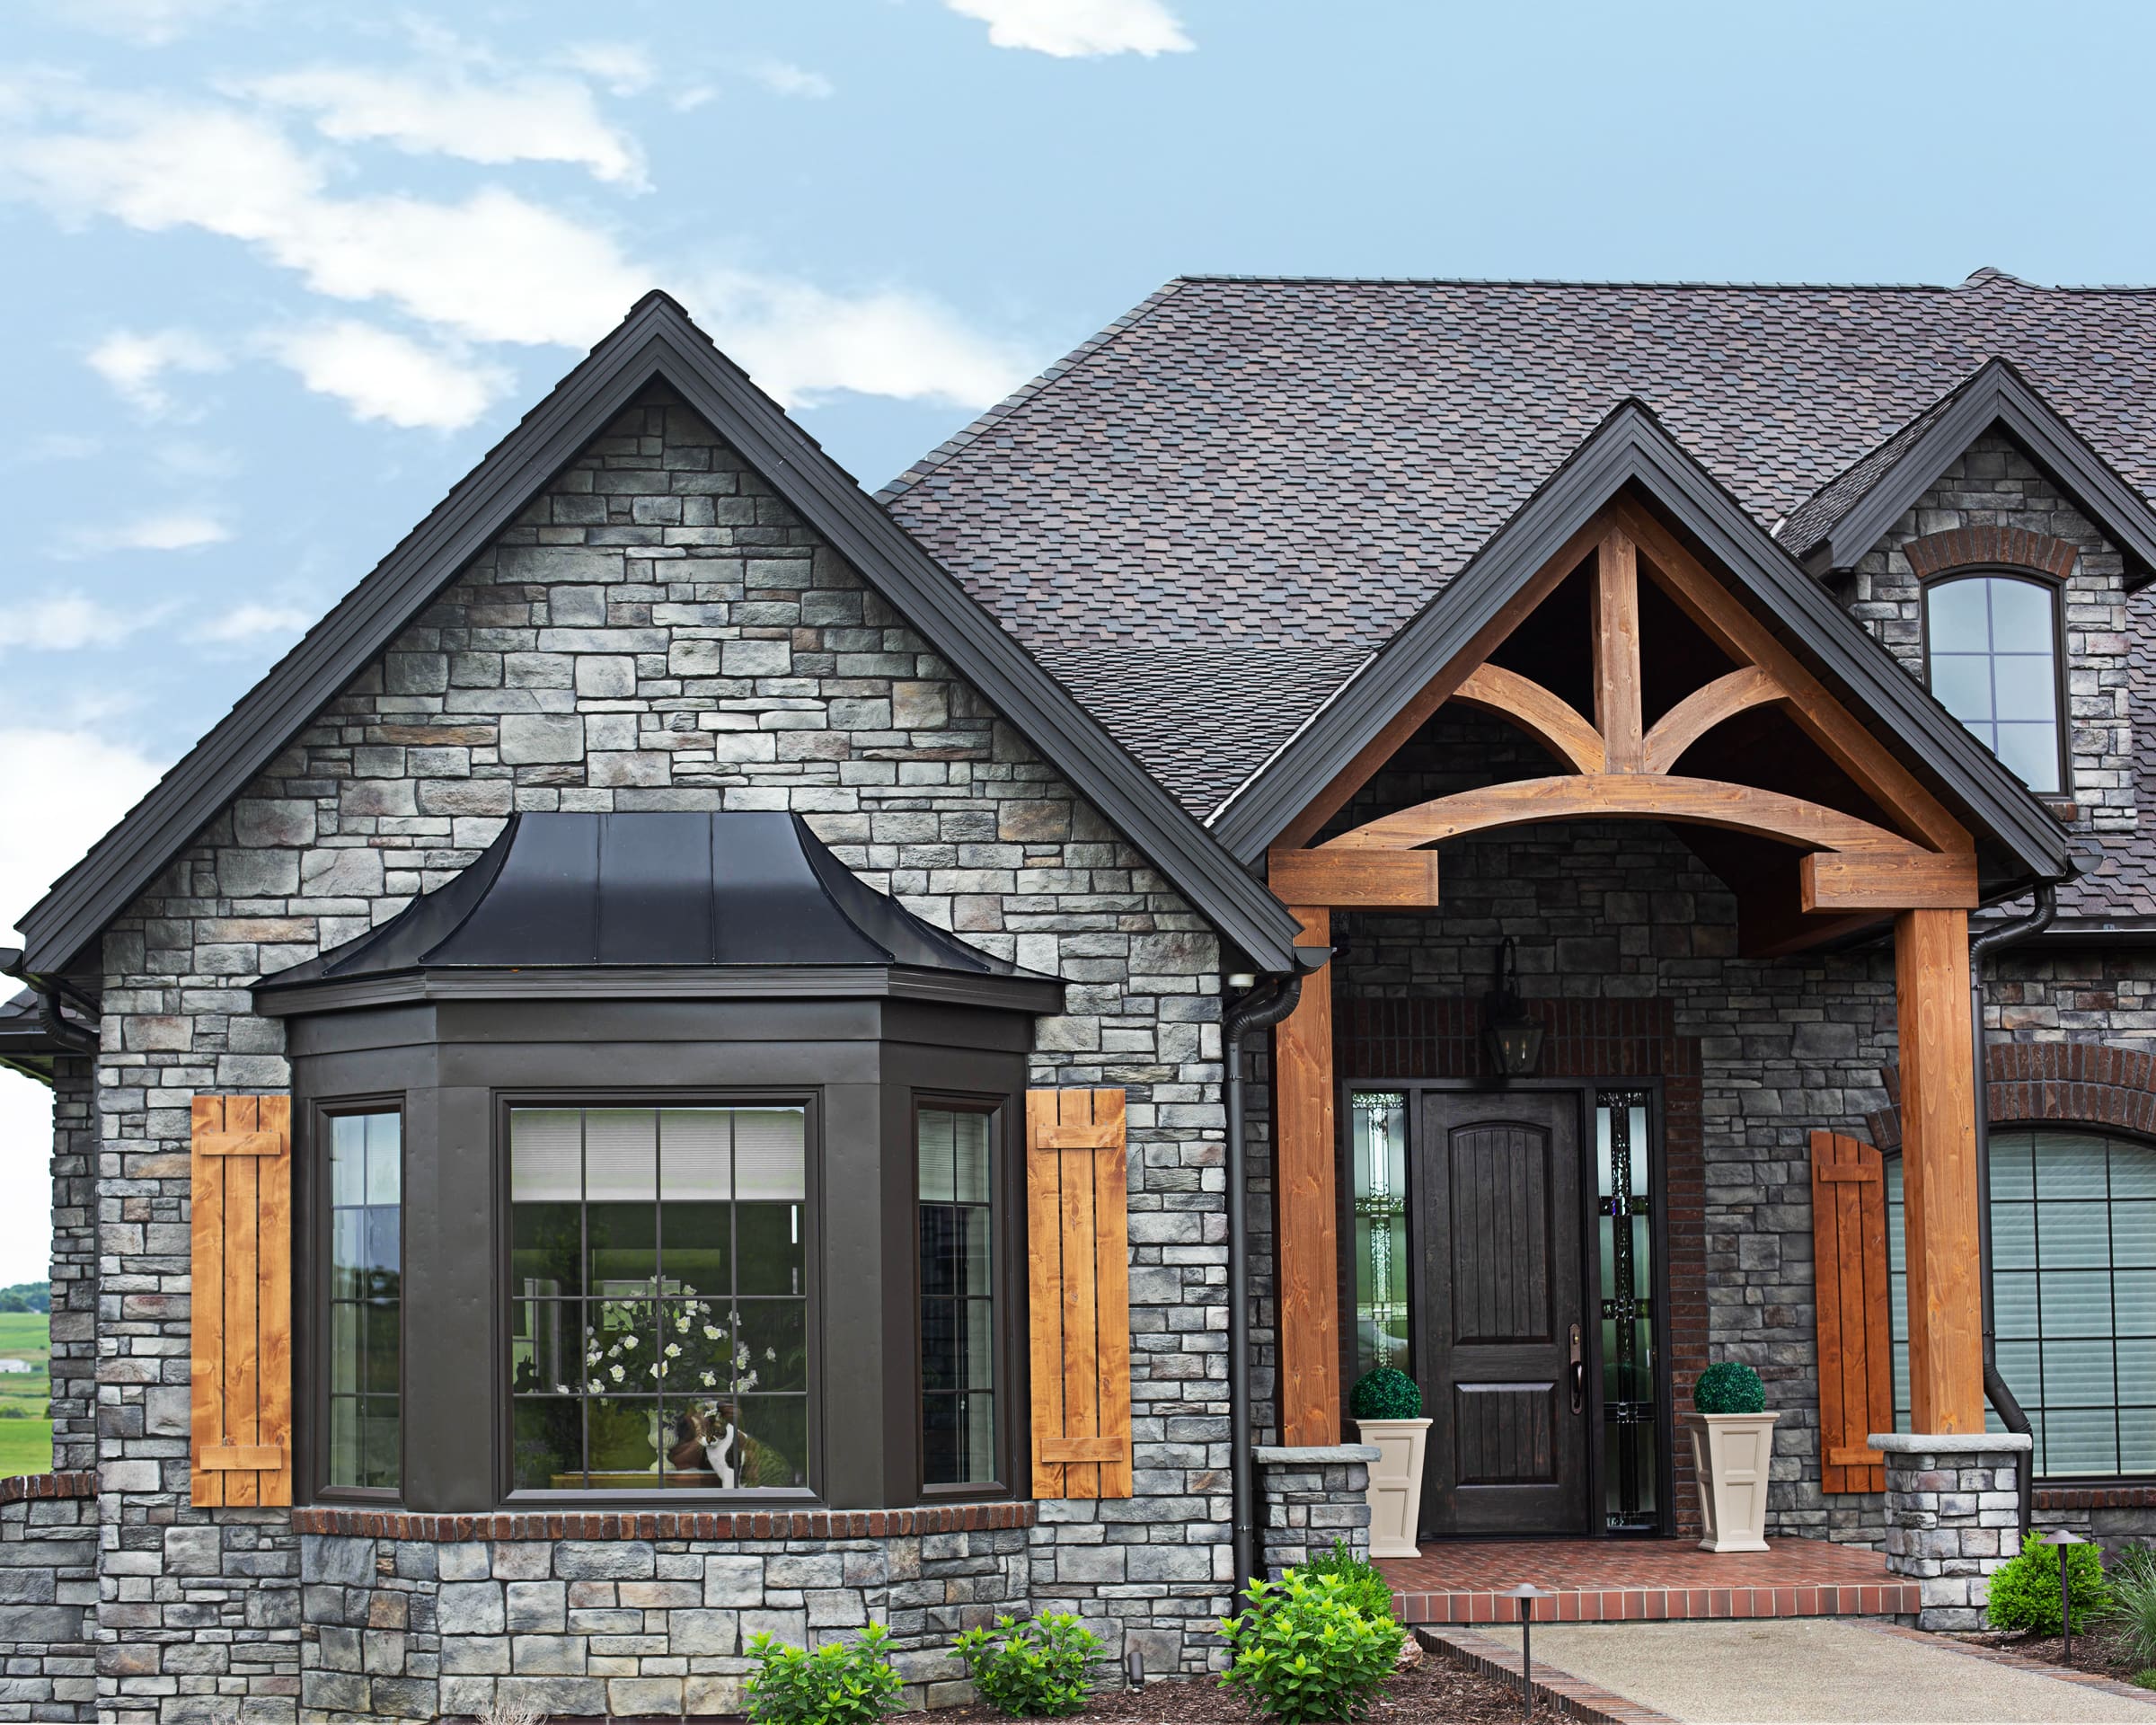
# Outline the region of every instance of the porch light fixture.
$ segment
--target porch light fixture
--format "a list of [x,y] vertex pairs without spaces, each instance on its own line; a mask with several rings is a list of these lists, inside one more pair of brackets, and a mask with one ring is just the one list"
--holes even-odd
[[1515,940],[1507,935],[1500,949],[1496,987],[1485,999],[1485,1040],[1497,1073],[1506,1078],[1533,1076],[1538,1066],[1545,1033],[1541,1025],[1526,1011],[1517,995]]

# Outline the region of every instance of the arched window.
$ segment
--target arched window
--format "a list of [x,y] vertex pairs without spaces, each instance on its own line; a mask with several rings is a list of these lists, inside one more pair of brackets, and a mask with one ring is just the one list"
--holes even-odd
[[2054,794],[2064,789],[2056,588],[2039,579],[1994,571],[1957,574],[1928,584],[1924,590],[1924,634],[1928,683],[1940,703],[1997,755],[2033,792]]
[[[2041,1479],[2156,1475],[2156,1145],[2080,1127],[1993,1128],[1991,1138],[1994,1308],[2000,1371],[2031,1420],[2037,1444],[2034,1472]],[[1897,1427],[1907,1428],[1906,1313],[1900,1157],[1887,1162]]]

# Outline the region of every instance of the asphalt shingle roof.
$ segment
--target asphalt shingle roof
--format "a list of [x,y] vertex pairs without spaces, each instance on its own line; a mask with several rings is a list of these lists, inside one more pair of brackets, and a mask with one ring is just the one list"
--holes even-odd
[[1455,573],[1621,399],[1635,395],[1770,530],[1939,402],[1988,359],[2001,355],[2144,497],[2156,492],[2156,290],[2046,289],[1986,270],[1958,287],[1783,287],[1188,278],[1172,283],[886,488],[887,505],[1193,812],[1207,817]]

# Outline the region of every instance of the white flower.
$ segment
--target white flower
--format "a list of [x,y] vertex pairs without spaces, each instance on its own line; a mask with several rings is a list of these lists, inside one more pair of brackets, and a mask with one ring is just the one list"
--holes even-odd
[[720,1338],[721,1332],[719,1327],[708,1323],[702,1326],[703,1335],[707,1340],[717,1340]]
[[680,1347],[677,1343],[668,1342],[664,1350],[666,1356],[668,1359],[678,1358],[682,1351]]
[[649,1367],[650,1375],[656,1377],[663,1376],[666,1368],[663,1363],[655,1363]]
[[638,1344],[636,1336],[632,1333],[623,1337],[620,1344],[622,1348],[633,1350]]
[[565,1384],[557,1383],[555,1393],[559,1394],[568,1394],[571,1393],[570,1386]]
[[588,1393],[594,1394],[602,1393],[605,1386],[600,1380],[594,1378],[588,1384]]
[[738,1380],[737,1387],[738,1391],[745,1392],[754,1389],[758,1382],[758,1375],[751,1369]]
[[675,1327],[678,1332],[685,1333],[691,1326],[691,1320],[686,1314],[677,1315]]
[[618,1384],[622,1381],[624,1376],[624,1367],[618,1363],[609,1367],[609,1375],[613,1381]]
[[747,1366],[752,1357],[751,1349],[745,1344],[738,1344],[736,1349],[735,1362],[738,1367]]
[[775,1348],[767,1347],[764,1355],[767,1362],[775,1363],[777,1359]]
[[706,1388],[715,1387],[716,1381],[715,1373],[710,1370],[704,1370],[701,1375],[702,1383]]

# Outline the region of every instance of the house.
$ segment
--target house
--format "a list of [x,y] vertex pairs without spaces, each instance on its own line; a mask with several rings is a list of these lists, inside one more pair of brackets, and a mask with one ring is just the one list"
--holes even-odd
[[[1363,1524],[1348,1386],[1377,1363],[1409,1369],[1434,1417],[1422,1513],[1427,1535],[1683,1536],[1701,1517],[1678,1416],[1710,1360],[1751,1361],[1780,1412],[1770,1531],[1887,1551],[1934,1626],[1968,1623],[2020,1510],[2107,1535],[2156,1526],[2156,864],[2139,823],[2156,518],[2156,296],[2037,288],[1988,270],[1951,290],[1185,279],[1171,285],[870,499],[660,294],[646,298],[26,916],[0,1057],[54,1085],[53,1473],[0,1490],[11,1700],[49,1716],[166,1721],[473,1714],[499,1698],[573,1716],[724,1712],[758,1629],[798,1640],[888,1619],[918,1696],[946,1694],[950,1634],[994,1609],[1075,1609],[1153,1674],[1206,1670],[1235,1579]],[[1939,1491],[1941,1467],[1988,1475],[1982,1497]]]

